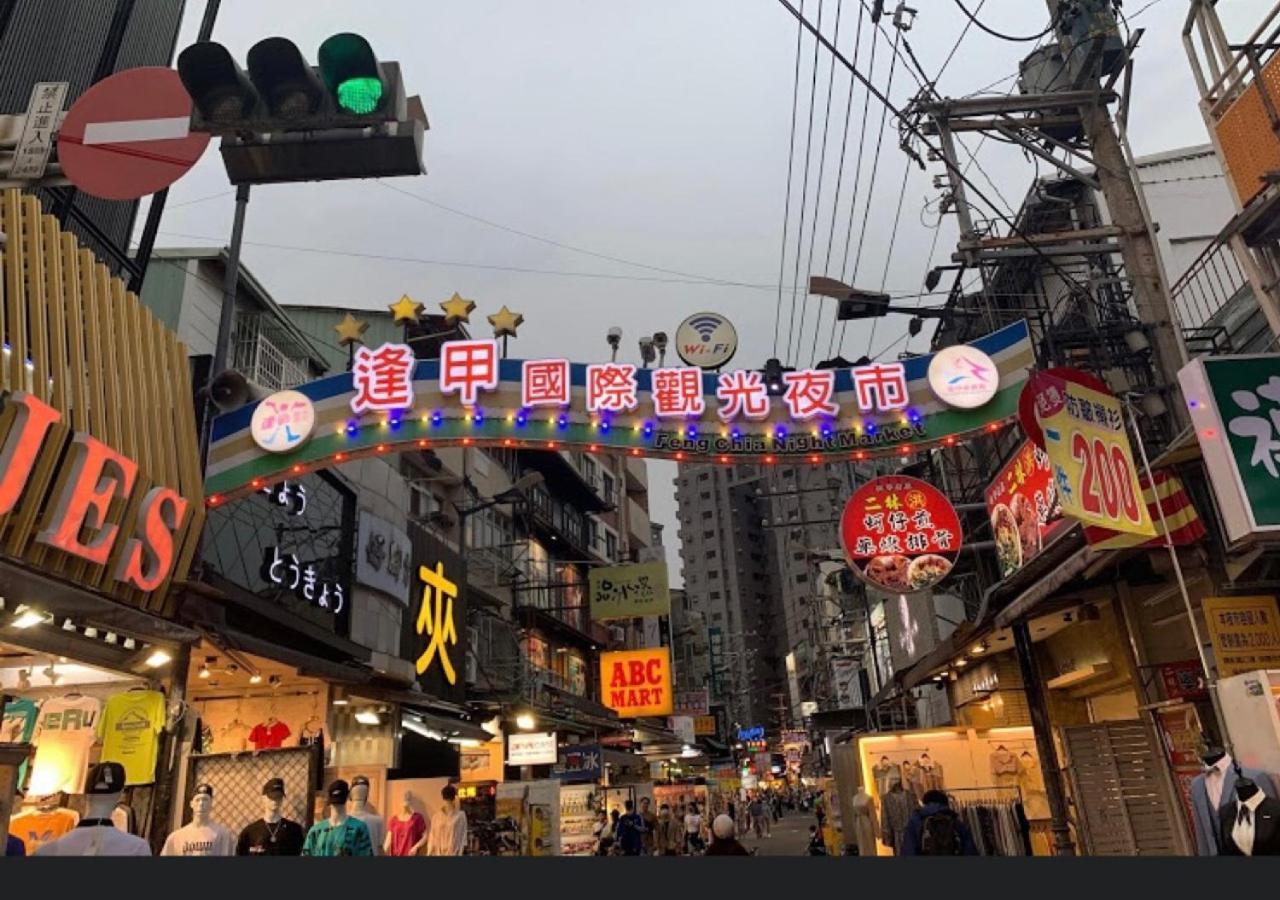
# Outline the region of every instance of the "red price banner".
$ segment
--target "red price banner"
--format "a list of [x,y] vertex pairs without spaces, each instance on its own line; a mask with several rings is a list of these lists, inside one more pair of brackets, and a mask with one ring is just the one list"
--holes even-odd
[[1063,519],[1048,454],[1028,440],[1001,470],[985,491],[985,500],[990,519],[1002,577],[1006,577],[1028,563],[1058,531],[1064,529],[1068,523]]
[[961,545],[961,529],[958,516],[947,497],[927,482],[907,476],[883,476],[866,483],[851,496],[842,514],[840,530],[843,546],[855,572],[873,586],[894,593],[918,591],[933,587],[949,574]]

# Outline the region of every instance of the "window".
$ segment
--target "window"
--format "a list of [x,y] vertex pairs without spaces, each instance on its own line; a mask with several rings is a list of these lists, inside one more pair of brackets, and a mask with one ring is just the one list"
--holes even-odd
[[805,557],[804,551],[798,551],[793,554],[793,561],[803,561]]
[[697,475],[697,480],[700,482],[709,480],[710,476],[710,472],[703,472]]
[[594,486],[596,482],[598,470],[598,466],[595,460],[589,456],[585,455],[580,455],[581,464],[581,474],[586,481]]
[[711,500],[711,491],[704,491],[700,493],[700,499],[705,500]]
[[709,599],[714,600],[721,600],[721,592],[710,592]]
[[711,617],[712,621],[718,623],[724,621],[724,616],[719,612],[714,612]]
[[717,570],[713,570],[708,573],[708,578],[711,580],[718,580],[720,576],[720,572]]
[[702,534],[703,539],[713,539],[715,536],[715,530],[704,530]]
[[607,504],[613,505],[616,503],[615,494],[615,479],[610,473],[603,473],[601,479],[603,498]]
[[808,583],[809,577],[807,573],[802,574],[798,574],[795,578],[796,583]]
[[702,513],[702,519],[706,520],[713,518],[713,511],[708,510]]
[[618,540],[616,534],[611,531],[606,533],[605,538],[605,553],[608,558],[612,560],[616,560],[618,551]]
[[712,559],[716,558],[717,551],[713,549],[706,552],[705,557],[707,559]]

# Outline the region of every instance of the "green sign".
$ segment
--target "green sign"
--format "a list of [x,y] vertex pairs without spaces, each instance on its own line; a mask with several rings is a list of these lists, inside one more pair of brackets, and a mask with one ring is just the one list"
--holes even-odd
[[[1221,437],[1229,446],[1231,459],[1253,523],[1256,528],[1280,527],[1280,355],[1209,358],[1203,361],[1206,379],[1224,431]],[[1219,435],[1207,434],[1200,429],[1201,441],[1218,439]]]

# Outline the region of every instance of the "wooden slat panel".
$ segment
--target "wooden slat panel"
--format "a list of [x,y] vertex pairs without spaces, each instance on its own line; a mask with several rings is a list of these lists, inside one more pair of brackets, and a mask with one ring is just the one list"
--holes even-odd
[[85,382],[84,333],[84,310],[81,300],[84,282],[81,260],[78,246],[73,235],[63,233],[61,237],[61,250],[63,259],[64,305],[67,338],[66,342],[68,369],[67,375],[69,386],[68,395],[73,429],[86,432],[89,428],[87,386]]
[[32,195],[24,198],[23,234],[28,294],[27,311],[27,338],[29,363],[26,367],[28,375],[28,390],[43,401],[49,402],[47,313],[49,300],[46,293],[45,269],[47,259],[43,243],[42,210],[38,199]]
[[24,364],[26,356],[25,331],[25,267],[23,257],[23,242],[21,238],[23,224],[22,195],[16,191],[6,191],[4,197],[4,232],[10,237],[5,246],[6,269],[5,294],[5,339],[8,352],[5,387],[10,390],[21,390],[25,382]]
[[47,315],[48,341],[48,371],[51,382],[49,387],[51,404],[66,416],[69,411],[69,379],[67,363],[67,331],[65,317],[65,291],[61,235],[56,217],[45,215],[41,220],[46,260],[45,273],[45,292],[49,300]]

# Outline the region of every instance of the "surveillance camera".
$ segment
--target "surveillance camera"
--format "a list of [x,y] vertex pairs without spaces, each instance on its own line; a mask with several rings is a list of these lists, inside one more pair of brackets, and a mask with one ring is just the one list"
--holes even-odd
[[668,335],[664,332],[655,332],[653,336],[653,342],[656,348],[661,352],[665,351],[668,343]]
[[616,348],[620,346],[622,335],[622,328],[615,326],[608,329],[607,336],[607,341],[610,346]]

